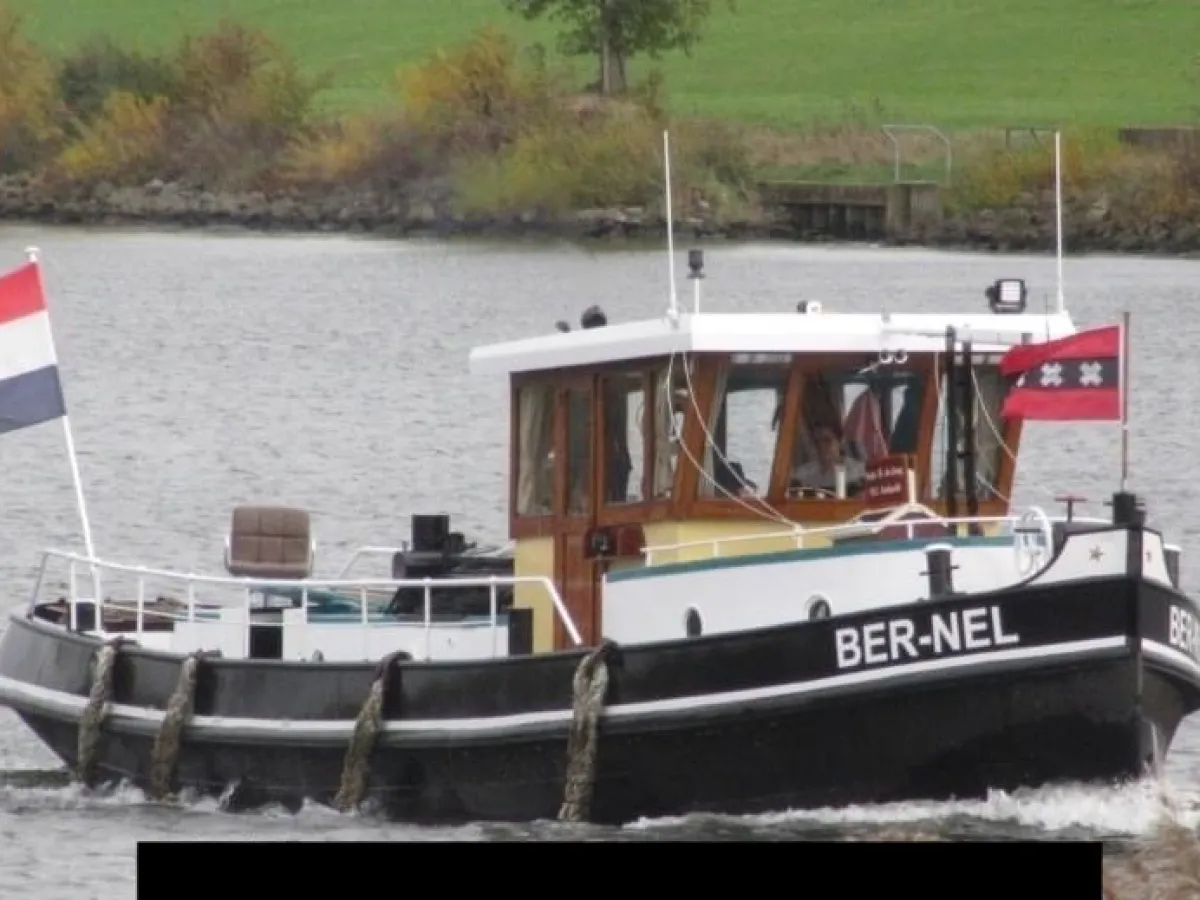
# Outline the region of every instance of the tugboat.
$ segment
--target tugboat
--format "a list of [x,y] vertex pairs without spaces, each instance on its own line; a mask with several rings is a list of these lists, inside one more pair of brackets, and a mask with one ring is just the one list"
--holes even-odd
[[[1002,279],[987,291],[988,308],[962,314],[839,313],[802,303],[796,312],[701,313],[702,253],[689,252],[696,308],[619,324],[590,309],[581,327],[475,349],[471,367],[511,385],[509,552],[473,549],[444,516],[413,516],[411,546],[363,548],[335,578],[314,576],[315,526],[307,511],[269,507],[234,509],[220,575],[164,571],[62,550],[44,551],[33,596],[14,610],[0,644],[0,697],[84,783],[129,782],[157,800],[185,791],[223,796],[231,807],[309,799],[349,811],[367,803],[396,819],[426,822],[557,819],[608,822],[699,812],[738,814],[829,805],[959,797],[1052,782],[1134,779],[1161,764],[1181,720],[1200,706],[1199,610],[1179,585],[1180,551],[1148,524],[1140,500],[1121,485],[1105,518],[1015,508],[1009,501],[1025,418],[1125,420],[1124,327],[1078,331],[1067,311],[1029,312],[1024,282]],[[13,300],[32,280],[22,269],[0,281],[0,349],[41,300]],[[389,578],[353,577],[358,561],[373,555],[392,559]],[[23,425],[63,415],[62,402],[39,415],[25,392]]]

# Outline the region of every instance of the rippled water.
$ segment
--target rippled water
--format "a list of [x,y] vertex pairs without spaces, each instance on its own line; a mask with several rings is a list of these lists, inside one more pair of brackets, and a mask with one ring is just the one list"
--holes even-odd
[[[456,528],[490,542],[505,539],[505,385],[469,375],[465,357],[474,344],[544,332],[598,302],[613,321],[662,313],[667,303],[667,268],[662,251],[586,250],[571,247],[395,242],[343,238],[0,229],[0,268],[18,264],[25,245],[41,247],[67,395],[97,551],[105,556],[159,566],[217,570],[229,512],[234,505],[259,502],[299,504],[315,512],[320,570],[335,570],[354,546],[400,540],[412,512],[450,511]],[[646,822],[614,831],[543,824],[420,830],[312,809],[233,816],[203,802],[175,808],[146,804],[134,793],[85,796],[56,773],[56,763],[10,713],[0,711],[0,896],[133,897],[134,840],[150,838],[555,840],[586,836],[629,840],[821,838],[898,827],[955,836],[1121,837],[1143,833],[1157,820],[1164,791],[1191,821],[1200,798],[1200,725],[1186,722],[1170,758],[1165,783],[1103,789],[1070,786],[958,804],[919,804]],[[1192,312],[1199,262],[1088,257],[1066,263],[1068,304],[1081,325],[1113,321],[1125,307],[1133,310],[1132,415],[1133,487],[1147,499],[1151,518],[1187,549],[1197,546],[1197,487],[1186,476],[1200,408],[1177,389],[1196,382],[1200,319]],[[794,309],[798,299],[819,299],[828,310],[984,308],[983,289],[997,277],[1026,277],[1037,305],[1053,297],[1054,260],[875,249],[716,245],[707,251],[706,309]],[[61,427],[51,424],[0,439],[4,524],[0,532],[1,609],[26,597],[42,546],[82,547]],[[1028,426],[1015,501],[1053,506],[1051,495],[1069,489],[1093,498],[1098,515],[1120,472],[1115,425]],[[1183,559],[1184,585],[1197,585],[1199,553]]]

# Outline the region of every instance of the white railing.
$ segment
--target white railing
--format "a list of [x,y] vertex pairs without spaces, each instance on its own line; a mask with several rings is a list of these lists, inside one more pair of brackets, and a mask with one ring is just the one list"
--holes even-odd
[[[362,560],[374,557],[385,557],[389,559],[398,553],[409,553],[412,549],[411,545],[405,544],[399,546],[378,546],[370,545],[357,548],[338,573],[339,578],[347,578],[351,570]],[[492,554],[480,553],[466,555],[464,559],[488,559]],[[505,548],[497,548],[496,554],[503,552]]]
[[[654,565],[654,553],[678,552],[699,547],[708,547],[712,557],[720,557],[722,548],[726,545],[760,541],[788,541],[794,543],[795,549],[805,549],[806,538],[815,537],[831,538],[865,532],[881,528],[905,528],[908,540],[914,540],[915,529],[930,526],[963,527],[1001,525],[1014,526],[1021,519],[1020,515],[988,517],[942,517],[893,521],[859,521],[807,528],[798,524],[788,530],[759,533],[738,533],[725,536],[645,546],[643,553],[647,565]],[[1072,516],[1070,521],[1082,524],[1111,525],[1108,519]],[[1068,521],[1065,516],[1048,517],[1037,508],[1031,507],[1048,522]],[[820,549],[820,544],[811,549]]]
[[360,560],[371,557],[392,557],[396,554],[408,552],[410,548],[406,545],[396,547],[380,546],[362,546],[355,550],[338,574],[338,578],[346,578],[351,570]]
[[[284,591],[299,592],[304,623],[308,622],[310,593],[318,591],[336,592],[342,599],[356,598],[362,627],[370,626],[371,595],[379,599],[393,595],[400,588],[420,588],[423,593],[423,619],[427,656],[433,629],[439,625],[432,618],[433,591],[488,587],[493,647],[498,627],[498,588],[535,584],[548,594],[557,615],[576,647],[582,645],[582,637],[552,580],[544,576],[515,576],[495,575],[471,577],[395,579],[353,579],[341,578],[271,579],[197,574],[115,563],[65,551],[43,551],[30,603],[36,604],[45,592],[47,570],[52,560],[67,564],[67,599],[70,627],[75,630],[78,624],[77,606],[81,601],[94,604],[97,630],[103,631],[103,609],[133,612],[137,634],[145,632],[148,585],[158,581],[184,593],[182,602],[177,596],[163,598],[186,604],[186,614],[176,615],[152,607],[151,616],[193,623],[197,621],[197,609],[227,609],[235,604],[197,601],[197,589],[235,591],[241,594],[240,604],[245,613],[245,626],[251,624],[255,594],[264,595]],[[135,595],[133,603],[105,599],[104,585],[110,575],[133,578]],[[79,595],[80,572],[91,583],[92,597]],[[253,622],[257,624],[283,626],[283,622]],[[383,548],[362,548],[371,551]]]

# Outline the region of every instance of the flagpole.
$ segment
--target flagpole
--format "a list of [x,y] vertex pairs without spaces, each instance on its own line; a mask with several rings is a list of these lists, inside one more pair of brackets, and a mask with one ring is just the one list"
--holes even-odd
[[[69,416],[64,408],[62,419],[66,447],[74,485],[77,507],[80,518],[87,555],[90,561],[95,559],[94,547],[73,435],[69,420]],[[34,264],[39,286],[43,296],[46,297],[39,260],[39,252],[36,247],[26,248],[26,254],[30,262]],[[50,320],[48,312],[46,319],[49,341],[54,359],[57,361],[57,353],[54,347],[53,330],[50,325]]]
[[1128,409],[1129,335],[1130,313],[1127,309],[1122,315],[1121,332],[1121,342],[1119,360],[1119,382],[1121,405],[1120,415],[1121,419],[1121,468],[1120,489],[1123,494],[1127,489],[1129,465],[1129,424]]
[[1057,304],[1057,312],[1061,315],[1065,310],[1065,299],[1063,279],[1063,218],[1061,144],[1061,132],[1056,130],[1055,135],[1055,204],[1056,226]]

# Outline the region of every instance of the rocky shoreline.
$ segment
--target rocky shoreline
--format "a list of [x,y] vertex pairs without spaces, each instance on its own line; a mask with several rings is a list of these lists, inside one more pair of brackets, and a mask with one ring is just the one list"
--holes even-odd
[[[220,192],[156,180],[139,187],[100,186],[88,192],[68,195],[50,193],[33,181],[19,176],[0,179],[0,222],[85,226],[133,226],[175,229],[236,228],[260,232],[373,234],[385,237],[435,237],[536,238],[583,241],[601,239],[658,240],[666,233],[663,216],[641,208],[587,209],[564,215],[546,215],[531,211],[480,218],[460,215],[452,209],[452,190],[447,183],[429,182],[402,195],[367,189],[335,189],[322,192]],[[1054,216],[1043,200],[1032,198],[1018,207],[944,216],[938,224],[924,224],[905,233],[860,238],[872,244],[1003,252],[1042,252],[1054,250]],[[1063,213],[1069,253],[1114,253],[1200,257],[1200,222],[1154,218],[1125,224],[1110,214],[1102,197],[1085,203],[1069,203]],[[781,210],[763,210],[741,222],[691,217],[676,221],[676,237],[683,240],[761,240],[814,243],[843,242],[847,239],[801,228]]]

